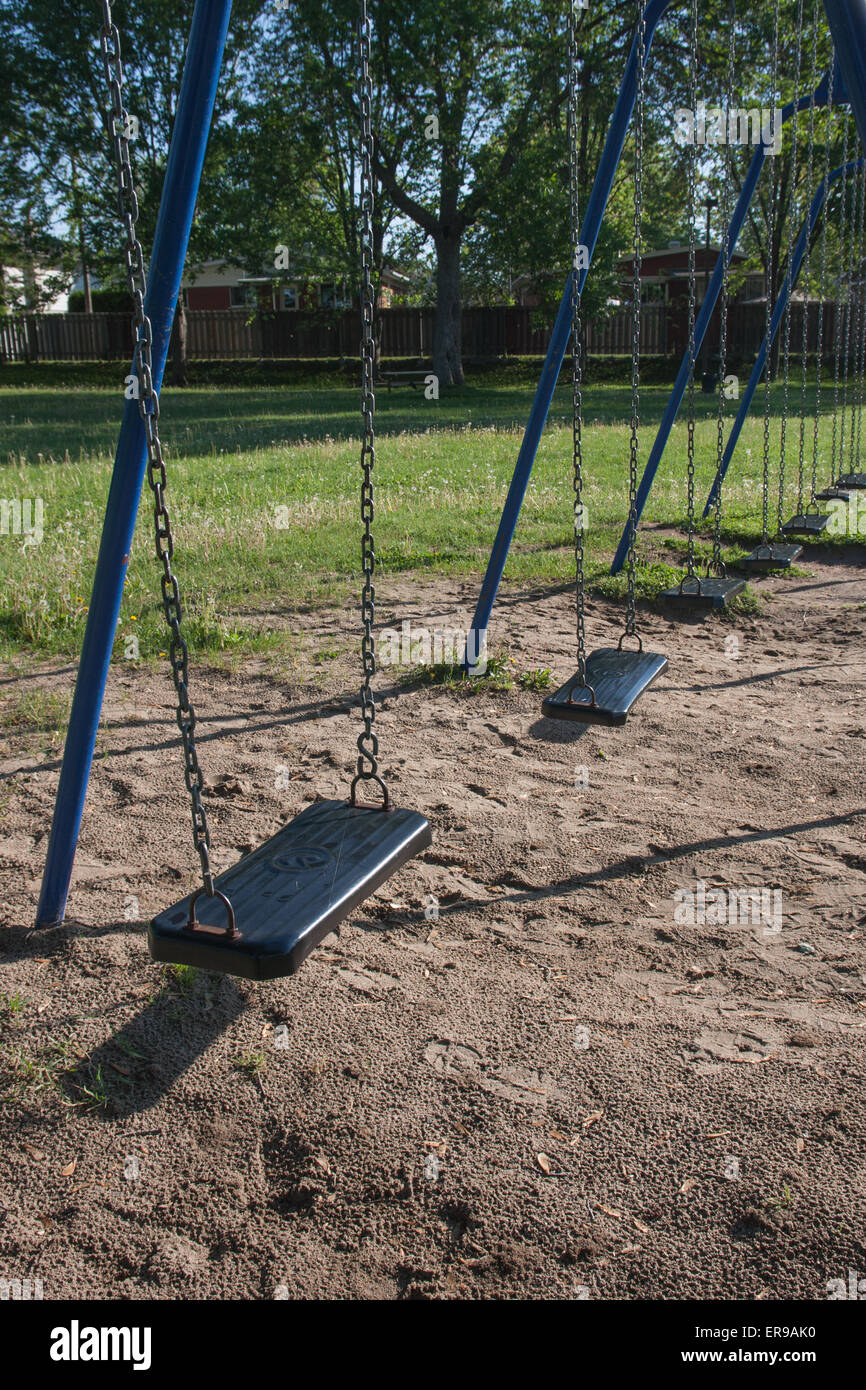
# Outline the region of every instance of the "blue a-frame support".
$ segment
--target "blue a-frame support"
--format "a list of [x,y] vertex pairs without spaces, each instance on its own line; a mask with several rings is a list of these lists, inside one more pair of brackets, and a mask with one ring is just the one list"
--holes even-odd
[[[752,159],[695,323],[694,360],[698,358],[722,289],[725,265],[729,266],[745,221],[759,177],[771,147],[762,143],[756,149]],[[691,376],[692,360],[688,347],[685,352],[637,490],[634,526],[639,523]],[[826,105],[829,93],[829,74],[825,74],[815,93],[788,104],[782,109],[782,124],[786,123],[796,111],[806,110],[813,103],[817,106]],[[612,574],[618,573],[625,562],[629,549],[631,527],[626,524],[610,569]],[[840,104],[845,100],[844,94],[840,94],[841,76],[837,71],[834,75],[835,100]]]
[[[144,428],[135,401],[127,402],[119,438],[57,794],[36,925],[53,925],[63,920],[146,463]],[[231,9],[231,0],[196,0],[149,272],[146,311],[153,325],[153,375],[157,390],[161,385],[210,125]],[[568,341],[571,321],[571,275],[567,281],[473,623],[474,652],[480,651],[497,591]],[[866,148],[866,0],[824,0],[837,55],[861,137]],[[591,259],[627,133],[636,95],[638,45],[635,38],[580,234]],[[656,27],[673,0],[649,0],[645,12],[645,57],[649,52]],[[580,271],[582,289],[587,270]]]
[[768,354],[776,337],[805,256],[807,246],[824,208],[831,185],[844,175],[865,168],[866,160],[860,158],[836,169],[820,185],[815,194],[793,250],[782,288],[772,313],[769,336],[765,335],[753,366],[747,386],[740,401],[736,417],[732,425],[722,458],[704,508],[703,517],[707,517],[714,503],[718,488],[723,482],[766,364]]
[[[115,459],[62,764],[36,920],[36,925],[54,925],[63,919],[132,542],[147,459],[145,432],[136,400],[126,403]],[[196,0],[148,275],[145,309],[153,328],[152,364],[155,388],[161,386],[214,105],[233,0]]]
[[[477,653],[485,649],[489,622],[548,412],[568,344],[571,326],[571,273],[566,282],[540,378],[475,611],[467,651]],[[841,79],[835,87],[837,101],[850,100],[861,138],[866,148],[866,0],[824,0]],[[637,44],[634,40],[581,232],[581,243],[589,248],[590,262],[634,107],[637,70]],[[672,0],[660,0],[647,6],[645,60],[656,28]],[[759,146],[749,171],[756,183],[765,154]],[[645,503],[653,478],[647,476],[641,506]],[[582,269],[578,287],[582,290],[589,267]],[[797,103],[801,108],[810,104],[811,96]],[[622,542],[616,556],[621,564]],[[677,413],[673,408],[668,431]],[[706,331],[711,309],[702,328]]]

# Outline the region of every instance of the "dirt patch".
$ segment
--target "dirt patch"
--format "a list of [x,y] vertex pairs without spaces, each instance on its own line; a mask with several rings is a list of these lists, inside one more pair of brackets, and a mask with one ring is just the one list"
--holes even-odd
[[[675,624],[656,614],[643,619],[644,646],[667,653],[671,664],[623,730],[582,730],[542,719],[539,693],[404,689],[387,669],[380,674],[379,732],[395,800],[428,814],[436,843],[400,872],[318,949],[294,979],[265,985],[160,969],[146,956],[146,919],[193,887],[194,866],[167,678],[114,666],[65,927],[30,933],[60,761],[41,735],[6,728],[0,748],[4,1173],[0,1179],[0,1275],[42,1278],[46,1297],[275,1298],[556,1298],[824,1298],[827,1280],[864,1270],[864,1080],[866,871],[862,696],[866,642],[866,579],[861,566],[813,560],[807,576],[761,581],[764,610],[757,618]],[[316,797],[342,794],[352,766],[357,671],[347,659],[315,664],[277,680],[252,663],[236,676],[198,671],[195,685],[217,868],[223,869]],[[568,593],[505,589],[491,635],[525,668],[552,667],[555,683],[571,673],[573,616]],[[475,591],[469,586],[400,588],[381,580],[381,621],[467,627]],[[27,678],[4,672],[0,698],[70,689],[69,668]],[[590,641],[605,646],[618,634],[616,609],[592,605]],[[309,619],[304,650],[314,654],[317,631]]]

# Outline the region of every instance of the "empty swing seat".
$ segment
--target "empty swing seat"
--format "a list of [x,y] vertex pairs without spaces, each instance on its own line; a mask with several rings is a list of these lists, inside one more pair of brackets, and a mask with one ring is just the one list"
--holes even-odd
[[816,500],[821,501],[825,501],[838,500],[847,503],[850,499],[852,495],[852,491],[840,486],[831,486],[816,494]]
[[816,535],[821,533],[827,525],[830,519],[828,516],[816,513],[799,513],[782,525],[781,529],[784,534],[803,535]]
[[734,562],[738,568],[762,573],[774,570],[790,568],[801,555],[803,547],[797,544],[771,543],[767,545],[760,545],[748,555]]
[[859,472],[843,474],[836,480],[836,487],[840,488],[861,489],[866,489],[866,474]]
[[311,804],[260,847],[215,879],[215,888],[232,902],[238,935],[229,937],[226,907],[220,899],[200,893],[195,904],[196,926],[189,925],[192,894],[155,917],[148,927],[148,944],[153,959],[263,981],[295,973],[314,946],[404,863],[432,843],[431,828],[423,815],[406,809],[353,806],[343,801],[328,800]]
[[[678,607],[689,609],[717,610],[723,608],[745,588],[745,580],[726,577],[704,577],[697,581],[687,580],[684,585],[678,585],[664,591],[660,596],[663,600]],[[687,587],[693,583],[694,587]]]
[[634,703],[667,667],[667,658],[655,653],[614,648],[594,650],[587,659],[585,669],[585,685],[581,685],[576,675],[543,701],[542,712],[547,717],[578,722],[618,726],[623,725]]

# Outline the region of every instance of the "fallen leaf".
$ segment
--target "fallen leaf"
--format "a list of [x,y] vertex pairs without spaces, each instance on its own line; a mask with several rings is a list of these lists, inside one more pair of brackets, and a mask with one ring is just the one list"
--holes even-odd
[[805,1148],[805,1143],[804,1138],[798,1137],[796,1141],[796,1151],[798,1154],[802,1154]]
[[679,1190],[679,1195],[684,1195],[698,1185],[700,1179],[694,1178],[689,1178],[684,1181]]
[[649,1226],[638,1218],[633,1216],[632,1219],[634,1225],[641,1233],[646,1233],[650,1230]]
[[617,1209],[608,1207],[602,1204],[598,1204],[598,1209],[609,1216],[618,1219],[624,1219],[624,1213]]
[[28,1143],[24,1142],[23,1147],[32,1159],[36,1161],[40,1161],[44,1160],[45,1156],[44,1152],[33,1146]]
[[75,1171],[77,1163],[77,1159],[73,1159],[61,1168],[61,1175],[65,1177],[71,1177]]
[[585,1129],[604,1118],[604,1111],[598,1111],[600,1112],[595,1112],[586,1117],[582,1122]]
[[548,1156],[543,1152],[536,1155],[536,1159],[539,1167],[545,1174],[550,1175],[551,1171],[551,1165]]

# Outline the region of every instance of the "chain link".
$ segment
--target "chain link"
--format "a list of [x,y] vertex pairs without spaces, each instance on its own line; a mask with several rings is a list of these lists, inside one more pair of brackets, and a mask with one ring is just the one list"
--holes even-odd
[[101,0],[102,20],[100,43],[110,102],[109,121],[118,178],[119,210],[126,236],[124,252],[129,290],[134,304],[133,328],[135,343],[133,374],[137,381],[138,407],[144,426],[147,454],[147,480],[153,493],[156,555],[163,569],[160,579],[165,620],[171,633],[169,654],[177,700],[176,718],[182,741],[186,784],[191,803],[193,843],[200,860],[203,886],[209,897],[215,893],[210,862],[210,834],[202,796],[204,785],[195,742],[196,714],[189,696],[188,649],[181,630],[182,612],[179,585],[171,565],[175,547],[165,495],[167,481],[164,457],[158,429],[159,399],[153,376],[152,353],[153,338],[151,322],[145,312],[146,276],[142,247],[135,230],[139,212],[131,163],[128,134],[129,120],[123,101],[123,74],[119,33],[113,19],[110,0]]
[[584,686],[586,682],[585,581],[585,517],[582,496],[583,491],[582,454],[582,374],[580,254],[579,176],[578,78],[577,31],[577,0],[570,0],[568,16],[568,98],[567,127],[569,151],[569,188],[571,268],[572,348],[572,461],[573,511],[576,581],[577,685]]
[[[732,159],[727,144],[723,148],[724,170],[721,205],[721,224],[724,229],[720,316],[719,374],[717,392],[717,405],[716,475],[718,479],[714,507],[713,552],[709,568],[719,575],[725,575],[725,566],[721,551],[722,492],[722,467],[725,431],[725,382],[727,366],[727,344],[730,264],[731,256],[729,220],[732,191]],[[729,113],[732,105],[735,75],[736,0],[731,0],[728,13],[728,61],[726,87],[726,108]]]
[[[866,272],[866,262],[864,262],[864,252],[863,239],[861,234],[860,249],[860,261],[858,282],[859,302],[859,351],[857,397],[856,438],[855,455],[852,469],[859,472],[861,456],[862,420],[864,400],[864,389],[866,373],[866,284],[863,277]],[[861,174],[863,185],[862,198],[866,198],[866,167]]]
[[850,242],[847,264],[847,274],[844,287],[845,305],[844,335],[842,353],[842,383],[839,437],[839,469],[845,472],[845,438],[849,381],[852,319],[854,310],[853,301],[853,285],[856,249],[856,228],[859,191],[856,169],[851,176],[851,203],[848,227]]
[[[798,486],[797,515],[804,515],[804,482],[808,368],[809,281],[811,268],[811,248],[812,238],[807,225],[806,244],[801,276],[804,293],[803,302],[801,344],[801,377],[798,467]],[[810,89],[807,167],[805,194],[806,216],[810,217],[814,170],[815,119],[816,111],[815,91],[817,80],[817,49],[818,25],[817,0],[812,1],[812,36],[810,74]],[[813,509],[814,488],[809,499],[810,510],[818,511],[816,502]]]
[[786,272],[783,291],[787,296],[784,315],[783,352],[783,399],[780,429],[779,464],[779,484],[777,518],[777,534],[781,539],[784,519],[787,429],[789,405],[789,386],[792,276],[794,233],[797,217],[798,129],[798,96],[800,87],[802,55],[803,0],[798,0],[796,62],[794,84],[794,104],[791,126],[790,196],[786,245]]
[[627,566],[627,602],[623,637],[636,635],[636,564],[637,486],[639,437],[641,302],[642,197],[644,122],[644,104],[646,41],[645,2],[639,0],[636,39],[637,74],[634,112],[635,132],[633,246],[633,280],[631,398],[632,409],[630,426],[628,543]]
[[687,575],[689,579],[696,579],[695,564],[695,389],[696,343],[695,335],[696,303],[696,227],[697,146],[696,133],[697,109],[697,61],[698,15],[697,0],[691,0],[691,28],[689,50],[689,101],[693,122],[693,137],[690,144],[687,165],[688,274],[688,335],[689,371],[687,399]]
[[[766,270],[765,317],[765,332],[764,341],[766,345],[764,418],[763,423],[762,498],[762,532],[761,549],[768,549],[772,555],[772,546],[769,530],[769,491],[772,368],[773,345],[771,340],[775,274],[774,247],[776,220],[776,199],[778,183],[775,157],[772,161],[773,172],[769,195]],[[775,0],[773,16],[772,62],[770,103],[771,109],[775,109],[778,87],[779,39],[779,0]]]
[[834,80],[835,63],[831,51],[825,132],[823,171],[824,200],[821,227],[821,246],[819,280],[819,300],[817,332],[816,394],[813,433],[811,478],[810,495],[810,509],[818,510],[816,493],[817,485],[822,382],[822,363],[824,336],[827,259],[827,228],[829,216],[830,176],[830,152],[832,139]]
[[[836,303],[834,333],[834,374],[831,461],[831,484],[835,483],[843,468],[841,447],[839,447],[840,423],[839,419],[841,355],[842,355],[845,281],[845,263],[847,220],[846,215],[847,201],[849,138],[849,112],[846,106],[843,121],[843,147],[840,201],[839,250],[839,269],[836,286]],[[841,425],[844,432],[844,417]]]
[[854,365],[851,396],[849,442],[849,471],[853,473],[857,470],[856,446],[858,401],[860,393],[860,348],[863,331],[862,267],[864,248],[864,180],[863,173],[855,173],[855,188],[857,192],[857,256],[852,262],[852,274],[849,292],[853,299],[854,335]]
[[375,550],[372,529],[375,514],[373,472],[375,464],[374,414],[375,410],[374,379],[375,360],[373,267],[374,263],[373,210],[374,206],[372,110],[372,83],[370,71],[370,24],[365,0],[361,0],[358,28],[359,84],[361,127],[360,209],[361,309],[361,405],[363,420],[361,455],[362,480],[360,515],[364,526],[361,550],[363,581],[361,600],[363,682],[360,694],[363,729],[357,740],[359,753],[352,793],[353,801],[358,780],[374,780],[379,784],[388,804],[388,794],[379,771],[379,742],[374,727],[376,711],[372,683],[377,668],[374,631],[375,609]]

